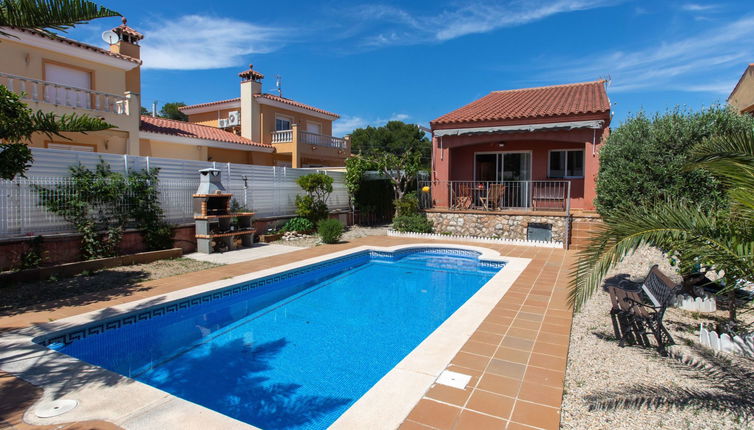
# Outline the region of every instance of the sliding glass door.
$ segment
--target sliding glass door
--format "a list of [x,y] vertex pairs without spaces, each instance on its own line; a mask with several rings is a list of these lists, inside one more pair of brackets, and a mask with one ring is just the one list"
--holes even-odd
[[500,152],[498,153],[475,153],[475,181],[484,182],[503,182],[506,186],[505,195],[502,202],[504,207],[529,207],[529,199],[530,183],[526,182],[531,180],[531,152]]

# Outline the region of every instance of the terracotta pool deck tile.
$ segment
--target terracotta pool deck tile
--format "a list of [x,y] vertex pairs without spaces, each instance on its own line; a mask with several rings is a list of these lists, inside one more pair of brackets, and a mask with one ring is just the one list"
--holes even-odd
[[460,415],[454,428],[454,430],[502,430],[506,429],[507,421],[493,417],[473,412],[474,411],[464,410]]
[[510,416],[515,402],[514,398],[497,394],[479,390],[475,390],[472,394],[465,407],[465,408],[503,419],[507,420]]
[[524,329],[522,328],[512,327],[506,335],[523,339],[532,340],[536,340],[539,334],[539,331],[535,330]]
[[463,352],[489,357],[493,356],[496,350],[497,350],[497,346],[493,344],[477,342],[473,341],[468,341],[461,349],[462,353]]
[[460,352],[451,360],[451,364],[475,370],[483,371],[486,367],[491,358],[478,355]]
[[511,326],[507,324],[499,324],[488,322],[482,322],[479,327],[478,330],[496,334],[506,334]]
[[405,421],[400,425],[399,430],[431,430],[434,428],[427,426],[411,421],[406,420],[408,421]]
[[532,366],[527,366],[526,373],[523,378],[525,383],[533,383],[557,388],[563,386],[565,369],[561,371],[540,368]]
[[535,342],[532,340],[519,338],[510,335],[506,335],[501,342],[501,346],[527,351],[531,350],[532,346]]
[[568,345],[559,345],[553,344],[537,341],[534,345],[533,352],[538,353],[556,356],[566,358],[568,350]]
[[566,366],[566,359],[564,358],[544,354],[532,353],[529,358],[528,365],[531,366],[554,370],[564,370]]
[[539,330],[541,325],[539,322],[527,320],[516,318],[511,324],[511,328],[515,330],[519,329],[534,330]]
[[[460,389],[440,384],[435,384],[426,392],[425,397],[442,402],[458,406],[464,406],[469,398],[473,390],[471,385],[464,389]],[[471,382],[476,382],[476,380]]]
[[536,427],[547,430],[554,430],[559,428],[560,416],[559,409],[520,400],[515,404],[511,419],[511,421]]
[[524,382],[521,387],[518,396],[519,399],[552,407],[560,408],[562,401],[563,393],[562,389],[528,382]]
[[461,410],[460,408],[431,400],[425,399],[421,399],[406,419],[441,430],[451,430]]
[[[570,335],[570,323],[567,325],[560,325],[542,323],[540,330],[543,333],[548,333],[566,335]],[[514,324],[515,326],[515,321]]]
[[509,422],[507,427],[506,430],[541,430],[539,428],[524,425],[519,423],[511,422]]
[[485,372],[518,380],[523,379],[524,373],[527,372],[527,367],[525,364],[517,363],[499,359],[492,359],[486,367]]
[[495,346],[499,345],[504,335],[499,334],[481,331],[477,331],[468,339],[471,341],[486,343],[495,345]]
[[568,345],[569,341],[569,336],[565,335],[542,332],[537,337],[537,341],[559,345]]
[[516,397],[521,385],[521,381],[485,372],[477,384],[476,388],[479,389],[511,397]]
[[527,364],[530,359],[530,355],[529,351],[525,351],[521,350],[504,347],[499,347],[495,353],[494,358],[522,364]]

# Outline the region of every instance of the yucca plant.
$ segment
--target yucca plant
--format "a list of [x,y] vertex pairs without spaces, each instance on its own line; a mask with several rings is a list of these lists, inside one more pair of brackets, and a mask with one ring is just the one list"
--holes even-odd
[[706,210],[685,202],[659,202],[653,205],[631,207],[604,217],[604,222],[591,239],[588,247],[579,253],[578,260],[573,269],[569,302],[578,310],[598,288],[609,270],[617,263],[643,245],[654,246],[676,257],[684,263],[681,270],[689,270],[692,262],[722,274],[725,286],[721,292],[731,293],[730,314],[731,322],[736,320],[735,292],[743,283],[754,281],[754,162],[754,135],[750,132],[737,135],[710,138],[692,150],[688,169],[705,168],[727,185],[731,209],[723,211]]

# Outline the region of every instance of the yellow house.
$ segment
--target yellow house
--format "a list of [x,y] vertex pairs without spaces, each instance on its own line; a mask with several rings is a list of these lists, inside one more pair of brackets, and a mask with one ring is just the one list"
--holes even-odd
[[754,63],[748,65],[746,69],[728,98],[728,103],[739,112],[754,115]]
[[24,100],[32,109],[61,114],[87,114],[102,118],[116,127],[109,130],[84,134],[80,133],[66,133],[69,139],[51,138],[41,134],[33,137],[31,146],[86,151],[92,151],[135,155],[139,155],[140,68],[141,62],[138,57],[138,41],[141,35],[126,26],[124,18],[123,24],[113,30],[124,36],[122,41],[111,47],[110,51],[63,37],[57,38],[35,31],[6,28],[2,30],[10,35],[0,37],[0,84],[17,93],[22,94]]
[[350,143],[347,138],[332,137],[332,122],[338,119],[339,115],[278,95],[262,93],[262,81],[264,77],[250,65],[249,69],[240,73],[240,97],[232,99],[187,106],[180,108],[183,113],[187,114],[191,123],[218,128],[264,145],[271,145],[275,150],[271,160],[273,165],[299,167],[344,166],[345,159],[350,155]]

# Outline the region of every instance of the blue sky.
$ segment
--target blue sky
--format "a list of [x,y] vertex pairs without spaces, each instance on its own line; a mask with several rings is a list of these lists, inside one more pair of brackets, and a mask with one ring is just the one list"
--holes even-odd
[[[181,101],[189,104],[238,97],[239,73],[250,63],[265,76],[264,91],[274,92],[276,74],[283,77],[283,95],[342,115],[335,125],[335,134],[341,135],[357,127],[381,124],[393,118],[422,125],[491,91],[610,78],[609,95],[614,106],[614,126],[639,109],[654,113],[681,104],[695,109],[725,100],[748,63],[754,62],[754,6],[750,0],[724,2],[585,0],[522,1],[470,1],[357,2],[149,1],[100,1],[126,16],[130,26],[144,33],[142,85],[143,103]],[[98,20],[71,31],[68,36],[102,46],[100,32],[119,24],[118,18]]]

